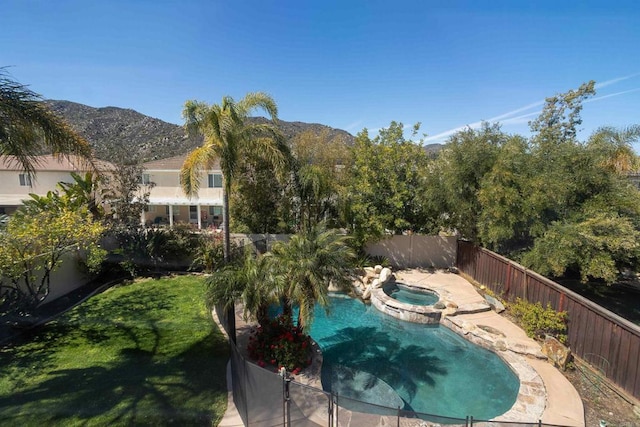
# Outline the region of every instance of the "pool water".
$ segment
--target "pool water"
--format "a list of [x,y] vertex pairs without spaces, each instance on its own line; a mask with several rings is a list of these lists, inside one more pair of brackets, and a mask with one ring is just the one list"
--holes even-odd
[[[328,316],[323,307],[316,307],[314,320],[308,332],[323,350],[322,382],[324,390],[337,392],[340,397],[350,398],[395,408],[404,404],[404,409],[422,413],[461,418],[472,416],[476,419],[488,420],[509,410],[515,402],[519,387],[519,379],[496,354],[470,343],[445,327],[424,325],[401,321],[386,315],[358,300],[338,294],[331,297],[330,310]],[[370,407],[362,412],[371,412]]]
[[428,290],[420,290],[409,287],[399,283],[391,283],[383,285],[383,290],[386,294],[400,302],[413,305],[428,306],[435,304],[439,300],[439,296],[435,293]]

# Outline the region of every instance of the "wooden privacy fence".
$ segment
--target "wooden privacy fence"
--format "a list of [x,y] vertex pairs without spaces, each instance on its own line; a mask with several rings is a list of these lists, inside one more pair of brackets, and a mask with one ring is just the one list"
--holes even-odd
[[484,285],[496,293],[509,300],[519,297],[533,303],[540,301],[546,308],[548,302],[556,311],[568,311],[568,341],[573,353],[585,360],[619,386],[636,398],[640,399],[640,327],[566,288],[510,260],[488,250],[464,241],[458,241],[456,268],[477,282]]

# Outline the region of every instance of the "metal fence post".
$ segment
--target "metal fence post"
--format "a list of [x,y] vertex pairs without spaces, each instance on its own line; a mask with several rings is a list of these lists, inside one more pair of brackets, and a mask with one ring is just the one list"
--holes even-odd
[[329,399],[328,416],[328,425],[329,427],[333,427],[333,397],[330,393],[329,395]]

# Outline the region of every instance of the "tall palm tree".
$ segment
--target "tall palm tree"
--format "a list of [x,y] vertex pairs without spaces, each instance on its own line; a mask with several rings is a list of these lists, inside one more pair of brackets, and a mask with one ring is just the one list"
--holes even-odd
[[328,291],[330,283],[345,289],[353,280],[352,269],[355,258],[355,252],[348,245],[348,236],[338,234],[336,230],[327,230],[323,222],[311,227],[303,229],[301,233],[292,236],[288,242],[277,242],[270,253],[265,254],[269,261],[274,277],[278,277],[283,281],[281,285],[285,308],[285,314],[290,314],[292,304],[299,305],[298,326],[302,328],[308,327],[313,320],[315,302],[323,306],[328,303]]
[[92,159],[91,148],[88,142],[76,133],[43,103],[41,96],[9,77],[5,67],[0,67],[0,155],[12,155],[26,172],[31,175],[35,174],[36,161],[35,156],[48,152],[62,156],[77,155],[88,160]]
[[[183,113],[186,129],[190,135],[200,135],[204,137],[203,144],[191,152],[186,159],[181,170],[181,184],[185,193],[190,196],[194,196],[198,193],[200,178],[204,170],[210,169],[218,160],[223,176],[223,193],[224,249],[225,261],[229,263],[230,255],[229,216],[229,193],[241,159],[244,154],[250,151],[258,152],[278,167],[284,166],[289,160],[289,151],[277,127],[277,107],[273,98],[264,93],[258,92],[248,94],[238,102],[226,95],[220,104],[209,105],[196,101],[186,101]],[[258,109],[267,113],[272,121],[265,123],[249,122],[248,117]]]

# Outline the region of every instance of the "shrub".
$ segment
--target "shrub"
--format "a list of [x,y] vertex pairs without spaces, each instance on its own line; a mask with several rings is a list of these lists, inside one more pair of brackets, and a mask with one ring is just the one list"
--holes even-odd
[[553,309],[549,302],[545,309],[539,301],[534,304],[521,299],[517,298],[515,303],[511,304],[509,308],[511,312],[518,320],[529,337],[542,339],[546,335],[551,335],[555,337],[562,343],[566,343],[567,339],[567,323],[568,315],[566,311],[558,312]]
[[309,336],[302,333],[301,329],[293,326],[291,317],[280,315],[263,328],[258,326],[256,333],[250,337],[248,348],[250,356],[256,360],[259,366],[263,367],[269,364],[279,367],[284,367],[295,374],[311,363],[311,358],[310,347],[311,342]]

